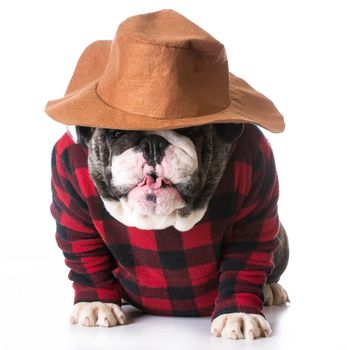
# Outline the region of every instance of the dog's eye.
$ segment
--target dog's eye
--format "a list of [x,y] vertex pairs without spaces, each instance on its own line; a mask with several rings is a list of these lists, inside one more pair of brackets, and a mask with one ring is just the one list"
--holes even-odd
[[111,139],[116,139],[122,136],[123,134],[123,130],[113,129],[105,129],[106,133],[107,137]]
[[118,130],[115,130],[113,133],[114,138],[118,138],[122,135],[122,131]]

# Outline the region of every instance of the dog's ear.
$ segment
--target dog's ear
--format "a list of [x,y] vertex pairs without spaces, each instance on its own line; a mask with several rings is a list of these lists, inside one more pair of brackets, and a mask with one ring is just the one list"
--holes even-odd
[[95,129],[95,128],[90,127],[76,126],[67,126],[67,131],[70,136],[75,143],[79,143],[86,146],[92,136]]
[[225,123],[221,124],[214,124],[215,130],[216,130],[216,134],[223,140],[229,143],[233,142],[234,141],[240,137],[242,133],[244,128],[244,124],[240,123]]

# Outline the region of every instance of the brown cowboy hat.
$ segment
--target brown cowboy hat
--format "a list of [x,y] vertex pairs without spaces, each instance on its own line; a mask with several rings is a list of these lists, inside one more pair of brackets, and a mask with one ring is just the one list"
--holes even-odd
[[65,124],[131,130],[171,129],[213,123],[254,123],[273,132],[280,132],[284,130],[284,122],[282,116],[270,100],[255,90],[243,80],[229,73],[226,53],[223,45],[202,29],[172,9],[130,17],[121,23],[113,41],[96,41],[86,48],[79,60],[64,97],[57,100],[49,101],[46,106],[46,113],[57,121]]

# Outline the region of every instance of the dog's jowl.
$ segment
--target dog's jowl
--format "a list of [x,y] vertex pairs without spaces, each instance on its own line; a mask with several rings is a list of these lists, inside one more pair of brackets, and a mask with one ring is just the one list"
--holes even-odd
[[72,323],[88,326],[113,326],[127,323],[122,306],[125,302],[151,314],[174,316],[212,316],[211,330],[212,335],[235,339],[269,336],[271,329],[262,312],[262,305],[282,305],[288,301],[287,293],[278,282],[288,263],[288,239],[277,213],[279,185],[272,149],[259,126],[276,133],[284,130],[283,118],[271,101],[229,71],[224,46],[210,35],[175,11],[166,10],[132,17],[121,24],[113,41],[96,41],[82,53],[64,98],[48,102],[46,111],[54,119],[69,126],[69,132],[63,135],[54,146],[52,157],[52,186],[53,200],[51,211],[56,223],[56,241],[63,252],[75,293]]

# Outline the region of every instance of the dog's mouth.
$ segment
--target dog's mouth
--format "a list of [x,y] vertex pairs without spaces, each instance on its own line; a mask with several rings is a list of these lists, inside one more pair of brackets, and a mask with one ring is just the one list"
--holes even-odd
[[163,177],[159,176],[157,176],[154,172],[153,174],[149,174],[146,176],[144,178],[137,186],[138,187],[146,187],[151,190],[155,190],[167,188],[167,187],[172,186],[172,183],[167,179]]
[[182,197],[170,180],[152,173],[153,174],[147,174],[128,194],[126,200],[127,204],[137,212],[146,215],[150,214],[159,215],[169,215],[175,210],[184,207],[185,203]]

